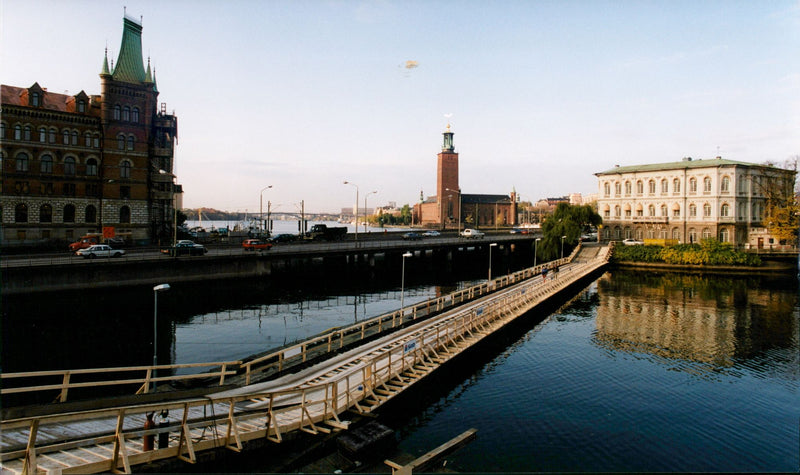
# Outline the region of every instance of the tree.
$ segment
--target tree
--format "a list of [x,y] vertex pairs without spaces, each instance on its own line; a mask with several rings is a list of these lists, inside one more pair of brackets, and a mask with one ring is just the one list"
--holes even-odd
[[401,220],[403,225],[408,225],[411,223],[412,219],[412,212],[410,207],[407,203],[402,207],[401,212]]
[[[783,172],[777,173],[763,173],[758,179],[753,181],[760,193],[766,198],[764,222],[769,233],[781,243],[796,243],[800,221],[800,205],[795,187],[798,161],[800,157],[796,156],[785,162],[781,168],[790,172],[788,173]],[[774,163],[767,162],[766,166],[775,167]]]
[[537,254],[544,261],[552,260],[561,257],[562,235],[565,256],[579,242],[581,234],[591,226],[597,226],[602,223],[602,218],[596,212],[591,205],[574,206],[567,203],[559,203],[552,215],[545,220],[542,226],[543,234],[542,242],[537,247]]

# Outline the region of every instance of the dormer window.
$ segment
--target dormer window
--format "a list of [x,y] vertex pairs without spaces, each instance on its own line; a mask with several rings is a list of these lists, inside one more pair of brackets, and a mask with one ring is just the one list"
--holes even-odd
[[37,92],[32,92],[30,98],[30,105],[33,107],[40,107],[41,103],[41,97],[39,93]]
[[85,113],[86,109],[86,105],[85,101],[81,100],[79,100],[77,106],[77,111],[80,113]]

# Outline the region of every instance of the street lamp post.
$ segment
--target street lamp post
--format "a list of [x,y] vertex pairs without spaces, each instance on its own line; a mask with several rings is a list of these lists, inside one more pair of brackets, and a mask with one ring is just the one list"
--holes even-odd
[[536,238],[534,244],[534,268],[536,267],[537,263],[537,245],[540,240],[541,242],[541,238]]
[[[264,225],[263,208],[263,192],[267,190],[272,188],[272,184],[268,186],[263,188],[260,192],[260,207],[259,218],[261,222],[260,224],[265,227]],[[268,204],[268,209],[269,207],[269,202]]]
[[497,243],[491,243],[489,246],[489,261],[488,276],[488,280],[490,283],[492,279],[491,275],[492,267],[492,248],[497,246]]
[[561,259],[563,259],[564,255],[564,241],[566,238],[566,236],[564,234],[561,238]]
[[462,232],[461,231],[461,217],[462,197],[461,190],[459,189],[455,190],[447,188],[446,189],[447,191],[456,192],[458,195],[458,233]]
[[170,284],[161,284],[153,287],[154,295],[154,308],[153,327],[154,331],[153,336],[153,373],[152,377],[154,378],[153,383],[153,392],[155,392],[157,386],[155,368],[158,364],[157,359],[157,315],[158,305],[157,301],[159,292],[170,290]]
[[365,217],[365,224],[364,222],[365,228],[364,232],[366,235],[367,231],[367,197],[371,194],[375,194],[378,192],[376,191],[373,191],[366,193],[364,197],[365,205],[365,211],[364,209]]
[[356,187],[356,191],[355,204],[354,208],[355,230],[355,240],[358,241],[358,202],[359,190],[358,185],[344,180],[343,184],[348,184]]
[[402,255],[402,260],[401,283],[401,320],[404,315],[404,286],[405,264],[405,259],[412,256],[411,252],[407,252]]

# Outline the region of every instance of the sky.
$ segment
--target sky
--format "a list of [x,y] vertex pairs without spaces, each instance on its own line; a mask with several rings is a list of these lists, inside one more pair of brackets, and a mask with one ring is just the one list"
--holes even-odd
[[142,21],[142,51],[155,70],[161,101],[179,120],[176,172],[184,190],[184,207],[256,212],[270,200],[274,211],[295,212],[303,201],[307,212],[335,212],[354,205],[356,188],[342,181],[358,185],[360,207],[369,191],[368,206],[412,203],[436,193],[436,160],[449,122],[459,157],[460,184],[464,193],[509,194],[514,188],[524,201],[598,191],[596,173],[620,166],[717,157],[753,163],[781,162],[800,154],[800,0],[728,1],[566,0],[427,1],[395,0],[0,0],[0,83],[25,88],[36,82],[53,92],[99,94],[104,48],[115,61],[121,41],[123,12]]

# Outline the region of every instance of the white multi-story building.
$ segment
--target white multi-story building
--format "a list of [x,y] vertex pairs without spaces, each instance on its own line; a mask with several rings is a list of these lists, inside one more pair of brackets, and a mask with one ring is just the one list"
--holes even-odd
[[793,187],[796,172],[775,167],[734,161],[718,158],[707,160],[694,160],[686,158],[678,162],[618,167],[595,174],[598,178],[599,192],[597,201],[599,214],[603,217],[603,227],[600,237],[603,241],[629,239],[668,239],[686,243],[696,242],[713,237],[740,247],[768,247],[777,243],[767,231],[765,219],[769,196],[778,184],[791,183],[790,191]]

